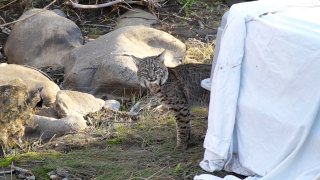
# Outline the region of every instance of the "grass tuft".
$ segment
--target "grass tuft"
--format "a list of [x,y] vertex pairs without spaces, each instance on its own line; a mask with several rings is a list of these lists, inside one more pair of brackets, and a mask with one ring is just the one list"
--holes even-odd
[[195,39],[188,39],[186,42],[187,50],[187,54],[185,59],[185,63],[194,63],[211,64],[213,59],[214,51],[214,47],[213,43],[205,43]]

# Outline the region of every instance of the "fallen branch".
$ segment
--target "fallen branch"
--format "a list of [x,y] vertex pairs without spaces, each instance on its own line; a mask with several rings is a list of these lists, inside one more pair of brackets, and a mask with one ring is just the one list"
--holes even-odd
[[53,4],[58,0],[53,0],[52,2],[39,11],[35,13],[25,17],[26,18],[23,18],[7,23],[0,25],[0,27],[4,27],[9,25],[14,24],[18,22],[23,21],[42,12],[46,10]]
[[15,170],[9,170],[5,171],[0,171],[0,175],[3,174],[10,174]]
[[[12,163],[11,168],[11,170],[15,171],[13,172],[18,172],[20,178],[24,179],[28,179],[33,180],[35,179],[35,177],[31,171],[26,169],[15,166]],[[13,179],[12,174],[11,172],[11,179]]]
[[32,175],[32,172],[29,170],[25,169],[12,165],[11,164],[11,169],[20,173],[27,174],[28,175]]
[[73,8],[86,9],[93,9],[102,8],[110,6],[121,3],[130,4],[141,4],[141,2],[139,1],[133,1],[117,0],[106,3],[93,5],[85,5],[73,2],[70,0],[65,4],[71,5]]

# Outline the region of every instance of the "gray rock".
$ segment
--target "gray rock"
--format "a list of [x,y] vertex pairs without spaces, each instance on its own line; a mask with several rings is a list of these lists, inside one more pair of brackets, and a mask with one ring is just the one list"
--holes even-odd
[[38,71],[24,66],[13,64],[0,63],[0,85],[4,85],[9,84],[10,81],[17,79],[21,80],[27,87],[29,93],[34,92],[38,91],[37,90],[42,88],[41,92],[40,90],[40,95],[43,100],[43,104],[47,106],[49,106],[55,102],[57,92],[61,89],[54,83],[54,82],[48,79],[48,78]]
[[66,90],[62,90],[57,93],[57,95],[55,105],[55,109],[58,114],[59,117],[66,117],[67,115],[74,114],[80,114],[84,116],[90,112],[94,112],[99,110],[105,105],[105,101],[101,99],[96,98],[90,94],[74,91]]
[[142,26],[129,26],[120,28],[105,35],[78,48],[72,50],[66,64],[65,69],[66,76],[63,85],[64,88],[87,92],[96,96],[97,97],[107,97],[107,99],[122,98],[132,97],[142,92],[136,74],[137,68],[132,57],[127,55],[133,55],[140,58],[157,55],[166,50],[165,57],[165,64],[168,66],[173,67],[180,64],[185,55],[186,47],[183,43],[166,32]]
[[38,14],[19,22],[14,25],[6,43],[4,49],[6,55],[9,63],[30,65],[34,67],[59,66],[64,66],[64,56],[73,48],[81,46],[83,42],[82,33],[75,23],[68,19],[56,14],[56,13],[48,10],[32,9],[23,14],[19,19],[22,19],[38,12]]
[[74,132],[78,132],[86,129],[87,127],[86,120],[84,120],[83,116],[79,114],[71,114],[73,115],[68,115],[67,117],[60,119],[53,118],[35,115],[33,116],[35,124],[37,125],[43,139],[48,139],[54,136],[58,137],[66,134],[67,133]]
[[54,9],[51,11],[62,17],[66,17],[66,15],[62,10],[58,9]]
[[140,9],[134,8],[136,9],[129,9],[128,12],[125,13],[119,17],[117,21],[117,26],[114,28],[116,29],[127,26],[133,26],[142,25],[147,27],[151,27],[151,25],[157,23],[158,19],[156,16],[150,13]]
[[116,100],[106,100],[105,103],[104,107],[107,108],[117,111],[120,109],[120,102]]

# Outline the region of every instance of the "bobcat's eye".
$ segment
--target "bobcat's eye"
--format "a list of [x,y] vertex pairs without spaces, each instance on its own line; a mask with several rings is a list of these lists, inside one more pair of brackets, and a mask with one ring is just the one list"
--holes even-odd
[[158,68],[160,69],[158,69],[154,72],[159,75],[162,75],[163,73],[162,69]]
[[146,70],[141,70],[140,73],[144,75],[147,75],[148,73],[148,71]]

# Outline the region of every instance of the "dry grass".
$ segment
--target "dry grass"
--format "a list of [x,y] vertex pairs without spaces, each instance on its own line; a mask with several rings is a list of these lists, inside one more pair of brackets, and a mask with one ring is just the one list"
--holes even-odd
[[206,43],[205,43],[193,38],[189,39],[185,42],[185,43],[187,47],[187,52],[185,60],[185,63],[194,63],[211,64],[212,62],[213,57],[214,53],[214,44],[210,42]]

